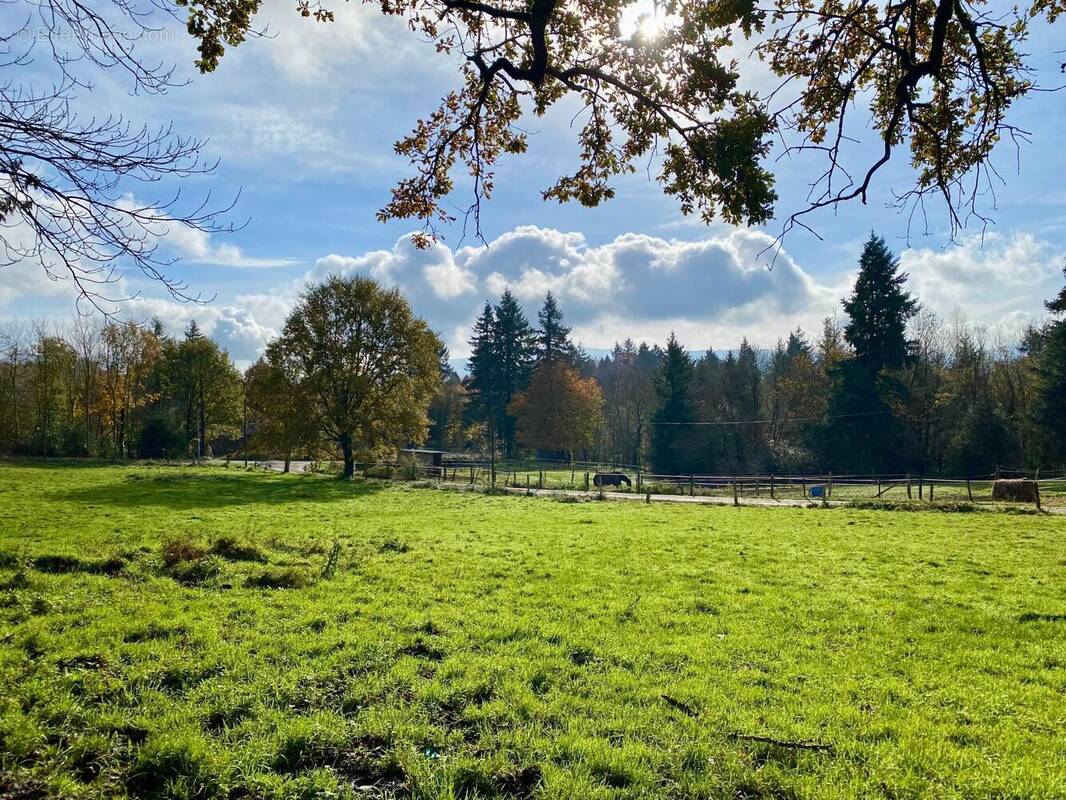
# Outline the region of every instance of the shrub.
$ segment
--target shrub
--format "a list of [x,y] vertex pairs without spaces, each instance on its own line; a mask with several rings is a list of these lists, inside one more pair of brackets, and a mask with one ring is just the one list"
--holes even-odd
[[414,481],[420,478],[423,473],[423,467],[420,461],[412,455],[401,455],[397,462],[397,470],[400,477],[407,481]]

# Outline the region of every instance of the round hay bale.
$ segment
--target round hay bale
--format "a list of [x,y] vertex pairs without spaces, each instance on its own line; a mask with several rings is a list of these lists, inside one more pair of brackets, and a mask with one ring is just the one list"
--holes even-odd
[[1036,481],[1028,479],[999,479],[994,482],[992,492],[992,499],[997,501],[1036,503],[1038,496],[1038,485]]

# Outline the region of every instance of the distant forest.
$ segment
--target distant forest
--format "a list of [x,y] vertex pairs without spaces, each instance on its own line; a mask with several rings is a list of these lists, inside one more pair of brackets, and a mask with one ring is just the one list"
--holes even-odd
[[[882,239],[872,236],[861,253],[857,280],[838,317],[827,318],[818,331],[791,330],[767,350],[743,340],[735,350],[693,354],[671,333],[664,347],[625,340],[602,359],[593,359],[574,343],[561,308],[550,292],[532,321],[509,290],[484,308],[471,330],[469,374],[461,377],[449,367],[447,350],[439,346],[439,378],[430,392],[412,394],[422,415],[394,429],[417,439],[386,441],[379,436],[363,458],[387,457],[398,446],[417,444],[459,453],[586,460],[647,467],[664,474],[815,471],[984,475],[999,469],[1063,469],[1066,462],[1066,289],[1047,302],[1048,320],[1010,340],[960,319],[941,320],[904,289],[906,276]],[[80,319],[65,327],[8,323],[0,327],[0,453],[29,455],[160,458],[236,454],[246,445],[256,457],[334,457],[336,445],[311,420],[314,394],[304,396],[271,361],[271,353],[285,349],[273,342],[266,356],[241,375],[226,353],[192,324],[180,337],[169,336],[162,325]]]

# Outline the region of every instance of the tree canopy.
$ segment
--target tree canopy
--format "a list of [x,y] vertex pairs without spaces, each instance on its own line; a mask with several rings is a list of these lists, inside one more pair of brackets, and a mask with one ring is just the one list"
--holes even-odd
[[[1000,141],[1024,141],[1028,134],[1007,119],[1012,104],[1040,88],[1023,47],[1033,25],[1053,23],[1064,9],[1063,0],[1034,0],[994,14],[982,0],[772,0],[768,3],[682,0],[656,2],[656,24],[627,31],[622,22],[636,0],[375,0],[383,14],[400,18],[458,65],[458,83],[395,149],[409,160],[414,174],[399,181],[379,217],[421,219],[425,245],[435,224],[454,219],[448,202],[457,169],[473,177],[468,213],[480,232],[480,203],[493,193],[496,166],[504,155],[525,153],[529,144],[523,117],[542,115],[566,97],[580,106],[579,165],[546,186],[543,198],[594,206],[614,196],[613,179],[655,161],[662,191],[676,198],[682,211],[735,224],[760,224],[774,217],[777,195],[769,162],[776,139],[780,154],[810,153],[825,160],[815,171],[808,203],[788,214],[786,231],[809,211],[857,199],[865,203],[877,173],[902,149],[914,170],[913,184],[894,192],[900,207],[922,208],[930,196],[944,201],[953,231],[975,215],[983,220],[990,181],[996,174],[989,158]],[[242,42],[259,7],[259,0],[179,0],[189,8],[189,30],[200,42],[200,70],[213,70],[226,46]],[[763,61],[781,83],[763,96],[745,87],[755,59]],[[324,0],[297,0],[300,15],[327,22],[335,16]],[[856,153],[845,145],[866,128],[875,134],[874,146]],[[753,52],[744,63],[727,57],[734,45]],[[864,107],[865,119],[851,119]]]
[[694,369],[692,359],[671,331],[661,362],[655,385],[658,402],[658,408],[652,419],[654,427],[651,437],[651,462],[656,469],[666,472],[684,471],[692,462],[691,429],[687,427],[697,420],[693,401]]
[[588,451],[594,447],[603,425],[603,392],[598,382],[593,378],[582,379],[574,368],[562,361],[544,361],[533,373],[528,388],[513,399],[508,410],[516,419],[517,440],[525,447],[565,455],[565,460],[571,460],[575,452]]
[[427,407],[440,382],[439,341],[422,320],[414,316],[399,290],[385,290],[370,278],[333,276],[305,292],[290,314],[279,337],[267,347],[267,360],[286,375],[312,402],[306,413],[312,416],[323,436],[336,444],[343,454],[345,477],[353,475],[355,452],[373,453],[376,449],[422,440],[428,426]]

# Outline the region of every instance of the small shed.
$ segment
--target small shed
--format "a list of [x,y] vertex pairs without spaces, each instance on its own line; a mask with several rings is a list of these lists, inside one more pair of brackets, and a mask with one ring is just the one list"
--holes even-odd
[[400,451],[401,455],[413,457],[425,466],[440,467],[442,466],[444,451],[416,448],[405,448]]

